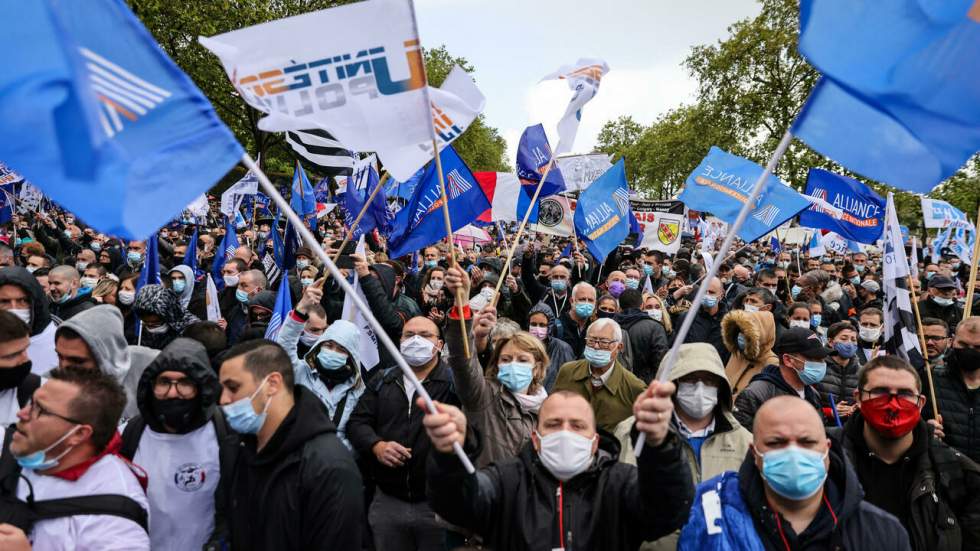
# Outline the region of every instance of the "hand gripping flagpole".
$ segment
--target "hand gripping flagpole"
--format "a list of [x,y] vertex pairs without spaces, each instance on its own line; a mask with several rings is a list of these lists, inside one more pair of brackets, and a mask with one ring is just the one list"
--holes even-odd
[[[246,152],[242,158],[242,162],[257,175],[261,185],[296,229],[302,238],[310,244],[325,266],[370,325],[380,342],[388,351],[424,401],[430,413],[438,413],[430,396],[401,355],[398,348],[392,341],[366,304],[342,274],[304,223],[290,207],[287,201],[282,197],[268,178]],[[452,447],[469,474],[475,473],[475,469],[459,443],[455,443]]]
[[[792,133],[787,130],[769,161],[765,169],[755,183],[734,223],[729,230],[716,257],[721,258],[727,254],[737,234],[748,217],[749,212],[753,209],[767,178],[772,174],[781,158],[787,150],[793,139]],[[668,380],[671,370],[676,362],[680,346],[683,344],[709,286],[722,263],[715,261],[703,278],[701,284],[676,336],[665,362],[657,377],[658,382],[664,382]],[[641,432],[637,440],[635,448],[635,454],[638,458],[642,452],[645,441],[645,433]]]

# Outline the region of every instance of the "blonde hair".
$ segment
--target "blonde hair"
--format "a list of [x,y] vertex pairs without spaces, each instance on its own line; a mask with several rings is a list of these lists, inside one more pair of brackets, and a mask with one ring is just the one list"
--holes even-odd
[[663,314],[661,318],[661,322],[665,329],[665,330],[668,335],[672,333],[672,325],[669,312],[667,306],[661,298],[657,294],[644,293],[643,298],[644,304],[649,299],[654,299],[660,307]]
[[532,371],[532,381],[527,390],[527,394],[535,394],[540,387],[550,366],[550,360],[547,352],[541,340],[526,331],[518,331],[512,335],[501,339],[496,343],[486,371],[486,377],[495,380],[498,370],[498,365],[501,352],[508,344],[512,344],[521,351],[530,353],[534,359],[534,367]]
[[119,283],[110,279],[106,278],[99,281],[92,291],[92,297],[104,297],[110,295],[115,294],[119,287]]

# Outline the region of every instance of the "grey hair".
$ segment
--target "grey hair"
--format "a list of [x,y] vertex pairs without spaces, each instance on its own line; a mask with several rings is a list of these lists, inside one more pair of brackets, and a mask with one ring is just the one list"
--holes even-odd
[[80,275],[78,271],[74,267],[66,265],[61,265],[51,268],[50,275],[62,276],[70,280],[77,281],[80,279]]
[[595,291],[596,291],[595,287],[589,283],[585,281],[581,281],[574,285],[572,289],[572,295],[574,296],[579,288],[587,287]]
[[254,280],[257,286],[264,290],[268,289],[268,281],[265,275],[261,270],[256,269],[248,270],[240,275],[247,275]]
[[593,332],[593,330],[600,331],[604,329],[608,326],[612,326],[613,330],[614,340],[621,343],[623,339],[621,326],[614,320],[610,318],[599,318],[589,326],[586,333],[587,335]]
[[509,338],[521,330],[520,324],[508,318],[504,317],[498,319],[490,334],[491,341],[495,341],[499,338]]

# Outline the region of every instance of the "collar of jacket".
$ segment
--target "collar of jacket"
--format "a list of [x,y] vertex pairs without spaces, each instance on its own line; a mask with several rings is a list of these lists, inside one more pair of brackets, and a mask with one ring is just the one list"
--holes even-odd
[[[574,381],[585,381],[590,385],[591,372],[590,365],[587,360],[582,359],[575,362],[572,371],[572,377]],[[624,368],[617,358],[612,367],[613,371],[604,385],[611,390],[621,388],[624,378],[623,373]]]

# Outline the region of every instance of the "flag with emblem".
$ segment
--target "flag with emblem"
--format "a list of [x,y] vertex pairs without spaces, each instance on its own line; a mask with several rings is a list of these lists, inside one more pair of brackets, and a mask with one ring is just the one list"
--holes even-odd
[[579,60],[573,65],[563,66],[556,71],[542,78],[542,80],[565,79],[573,94],[565,113],[560,120],[557,127],[559,136],[559,142],[556,148],[556,155],[571,151],[582,115],[582,108],[597,94],[601,79],[609,70],[608,64],[600,59],[584,58]]
[[909,286],[909,278],[910,272],[894,202],[893,196],[890,192],[887,198],[883,239],[884,252],[883,261],[884,319],[884,346],[888,353],[896,355],[918,367],[924,365],[920,342],[916,333],[916,323],[912,307]]
[[0,158],[41,188],[47,196],[103,232],[127,239],[144,239],[181,211],[185,206],[225,175],[240,159],[244,151],[193,82],[166,55],[122,0],[88,0],[83,2],[37,1],[0,3],[0,19],[11,23],[3,36],[12,47],[3,48],[0,83]]

